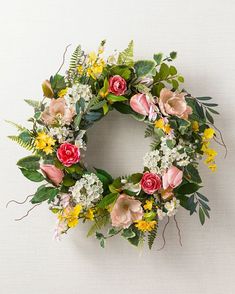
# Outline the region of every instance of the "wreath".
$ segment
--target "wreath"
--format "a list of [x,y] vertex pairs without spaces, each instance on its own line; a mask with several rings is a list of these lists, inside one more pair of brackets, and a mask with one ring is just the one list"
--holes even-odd
[[[102,41],[97,52],[85,53],[78,45],[72,55],[69,68],[64,75],[59,74],[65,59],[66,48],[63,57],[63,62],[58,71],[42,84],[43,100],[25,100],[25,102],[34,108],[34,115],[27,120],[33,125],[31,129],[12,122],[19,132],[17,136],[8,137],[33,153],[19,160],[17,165],[24,176],[32,182],[43,182],[33,195],[29,195],[24,202],[29,201],[33,205],[30,210],[43,203],[47,203],[51,212],[56,215],[57,221],[54,237],[58,238],[81,221],[92,223],[87,236],[95,235],[103,248],[107,239],[119,234],[133,245],[137,246],[147,239],[150,250],[157,235],[160,220],[166,219],[162,234],[165,246],[164,233],[170,218],[174,219],[180,237],[180,230],[175,216],[180,206],[189,211],[191,215],[198,212],[202,226],[209,215],[210,209],[207,198],[198,190],[202,188],[202,182],[198,169],[199,160],[203,159],[209,169],[214,172],[216,168],[215,158],[217,153],[211,146],[211,139],[225,146],[221,133],[214,125],[213,116],[219,114],[215,108],[217,104],[211,102],[211,97],[194,97],[182,88],[183,78],[172,63],[177,54],[173,51],[167,57],[160,53],[154,54],[153,60],[145,60],[133,61],[133,41],[130,42],[127,48],[119,54],[115,53],[107,58],[103,58],[105,41]],[[86,148],[88,141],[86,130],[113,110],[130,116],[146,125],[145,137],[152,137],[151,150],[143,157],[143,170],[128,176],[121,176],[115,179],[106,171],[98,168],[88,167],[85,161]]]

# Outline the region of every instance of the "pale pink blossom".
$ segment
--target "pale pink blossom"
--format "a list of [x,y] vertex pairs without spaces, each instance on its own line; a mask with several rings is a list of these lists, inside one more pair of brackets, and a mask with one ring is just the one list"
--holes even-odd
[[49,164],[42,164],[41,163],[40,168],[45,175],[53,184],[57,186],[62,182],[64,175],[63,171],[54,166],[55,165]]
[[127,228],[134,222],[138,220],[141,220],[143,216],[143,209],[139,200],[137,200],[133,197],[129,196],[125,194],[121,194],[118,198],[111,212],[111,214],[112,226],[117,227],[123,228]]
[[133,110],[138,113],[143,115],[148,116],[148,115],[153,118],[156,113],[157,107],[154,103],[154,102],[153,98],[145,94],[140,94],[141,93],[133,95],[130,100],[130,105]]
[[167,116],[170,115],[174,115],[181,118],[186,119],[188,119],[188,115],[192,113],[192,111],[191,107],[187,105],[187,103],[185,99],[185,93],[179,93],[173,92],[167,89],[168,88],[163,88],[160,93],[160,96],[158,100],[159,106],[160,109],[163,114]]
[[183,172],[181,170],[174,166],[172,166],[163,174],[162,179],[163,189],[165,190],[169,188],[173,189],[180,185],[182,181],[183,176]]

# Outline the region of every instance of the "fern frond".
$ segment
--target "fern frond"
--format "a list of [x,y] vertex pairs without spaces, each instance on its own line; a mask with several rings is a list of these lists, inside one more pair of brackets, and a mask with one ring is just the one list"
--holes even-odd
[[29,105],[35,108],[40,108],[41,104],[41,102],[36,100],[27,99],[23,100]]
[[133,66],[134,65],[133,54],[133,50],[134,44],[132,39],[129,44],[127,48],[123,51],[119,53],[118,59],[117,63],[121,65]]
[[109,215],[102,215],[104,216],[100,216],[100,218],[95,220],[95,223],[92,225],[87,234],[87,237],[89,237],[93,235],[96,231],[101,229],[103,227],[107,225],[109,221]]
[[155,240],[155,239],[157,235],[157,225],[150,233],[149,231],[148,238],[148,243],[149,249],[151,249]]
[[34,152],[35,150],[35,146],[31,143],[33,142],[27,142],[27,143],[22,140],[19,136],[8,136],[8,138],[17,143],[22,147],[29,151],[33,151]]
[[88,109],[93,106],[100,102],[99,98],[100,99],[98,96],[96,96],[92,98],[91,99],[87,107],[87,109]]
[[153,151],[157,149],[157,148],[160,143],[160,139],[158,138],[156,138],[150,145],[151,150],[153,150]]
[[78,45],[72,55],[70,61],[69,71],[70,73],[76,71],[77,67],[81,61],[83,54],[83,52],[80,45]]
[[11,121],[7,120],[4,121],[9,124],[10,124],[15,127],[18,131],[24,131],[27,129],[25,127],[21,126],[21,125]]
[[146,127],[145,134],[145,138],[150,137],[152,137],[154,133],[154,125],[149,125]]

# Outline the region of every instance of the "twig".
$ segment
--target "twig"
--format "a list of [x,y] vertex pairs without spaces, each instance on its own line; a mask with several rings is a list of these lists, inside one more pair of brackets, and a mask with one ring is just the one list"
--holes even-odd
[[7,201],[6,208],[7,208],[10,203],[15,203],[20,205],[25,203],[29,198],[34,196],[35,195],[31,195],[27,196],[25,200],[21,202],[14,200],[14,199],[9,201],[8,203]]
[[58,74],[64,64],[65,61],[65,57],[68,47],[72,45],[70,44],[68,45],[67,45],[63,54],[63,58],[62,63],[56,73],[57,74]]
[[165,246],[166,242],[165,237],[165,232],[166,228],[169,223],[170,219],[168,215],[168,218],[167,223],[166,223],[162,232],[162,235],[163,243],[162,247],[159,248],[158,251],[162,250]]
[[182,247],[182,243],[181,234],[180,227],[179,229],[178,223],[176,219],[176,217],[174,214],[174,219],[176,226],[176,227],[178,231],[179,242],[181,247]]
[[211,124],[218,132],[220,136],[220,138],[222,142],[225,149],[225,154],[224,158],[226,158],[227,154],[228,150],[227,152],[227,147],[224,141],[223,136],[221,132],[215,125]]
[[35,205],[27,211],[27,213],[23,216],[21,218],[15,219],[15,221],[19,221],[23,219],[28,216],[31,211],[37,206],[41,204],[42,203],[39,203]]

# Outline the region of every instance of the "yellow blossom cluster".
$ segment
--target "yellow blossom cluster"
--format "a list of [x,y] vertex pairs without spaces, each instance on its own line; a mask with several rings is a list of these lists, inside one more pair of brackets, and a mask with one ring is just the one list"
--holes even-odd
[[60,92],[58,94],[59,97],[63,97],[67,94],[68,88],[67,88],[60,90]]
[[55,141],[52,137],[48,135],[43,131],[42,131],[38,133],[35,141],[35,145],[36,149],[44,151],[47,155],[52,153],[53,151],[53,146],[55,145]]
[[155,227],[157,223],[158,222],[154,220],[150,221],[142,220],[138,220],[140,221],[137,221],[135,225],[139,230],[144,232],[148,231],[148,232],[152,231]]
[[192,128],[194,132],[198,132],[199,130],[199,125],[198,121],[194,121],[191,123],[192,127]]
[[82,209],[82,206],[79,204],[76,205],[76,206],[72,208],[70,207],[65,208],[60,214],[59,212],[58,219],[61,221],[66,221],[69,228],[73,228],[73,227],[77,226],[78,222],[78,217]]
[[158,128],[162,129],[166,134],[169,134],[171,131],[170,125],[164,122],[163,118],[158,119],[155,123],[155,127]]
[[152,210],[153,204],[153,200],[146,200],[144,207],[145,210]]
[[204,163],[208,165],[208,167],[212,172],[216,171],[217,167],[217,166],[215,163],[215,157],[217,156],[217,152],[214,149],[210,148],[210,141],[214,136],[215,132],[214,129],[210,128],[208,128],[204,130],[204,132],[202,138],[203,143],[201,149],[206,156],[206,158],[204,161]]
[[[100,53],[98,55],[94,52],[90,52],[88,56],[88,62],[89,66],[87,70],[87,74],[90,78],[90,76],[94,79],[95,79],[102,73],[105,66],[105,61],[101,58],[99,56]],[[99,52],[103,52],[101,51],[100,51]]]
[[94,208],[89,208],[86,213],[85,216],[86,219],[93,221],[94,219],[94,212],[95,212]]

